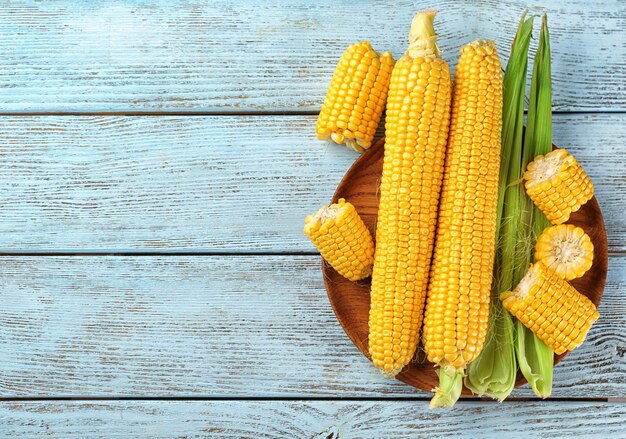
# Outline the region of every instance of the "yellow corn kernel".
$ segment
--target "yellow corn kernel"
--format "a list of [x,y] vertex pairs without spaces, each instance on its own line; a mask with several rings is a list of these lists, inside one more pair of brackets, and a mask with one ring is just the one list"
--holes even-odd
[[374,254],[374,246],[372,237],[353,205],[342,198],[337,203],[322,207],[317,213],[306,217],[304,231],[319,251],[324,259],[340,274],[350,280],[355,281],[365,278],[371,274]]
[[593,197],[594,189],[593,184],[580,164],[564,149],[557,149],[543,156],[537,156],[528,166],[524,175],[526,192],[535,204],[545,215],[552,224],[561,224],[567,221],[572,213],[577,211],[588,201]]
[[538,238],[535,248],[535,260],[541,262],[552,269],[561,277],[567,280],[570,280],[581,277],[591,268],[593,262],[594,248],[590,238],[583,229],[570,224],[563,224],[546,228]]
[[436,242],[430,276],[423,331],[424,346],[429,360],[442,367],[461,371],[480,354],[487,334],[489,307],[495,249],[496,217],[501,145],[502,97],[502,71],[495,45],[492,41],[477,40],[462,48],[455,75],[452,111],[436,236]]
[[411,28],[409,51],[395,65],[392,74],[387,105],[385,146],[376,236],[377,241],[371,291],[371,304],[369,318],[369,350],[374,364],[387,376],[394,376],[413,358],[418,342],[433,246],[439,196],[443,174],[443,168],[450,113],[451,79],[447,63],[438,57],[433,26],[434,12],[428,11],[416,15]]
[[[587,297],[581,294],[553,270],[547,267],[540,262],[531,265],[527,273],[514,290],[501,293],[500,298],[505,308],[548,345],[553,349],[556,354],[561,354],[568,350],[572,350],[582,343],[592,324],[600,317],[594,305]],[[540,323],[536,316],[540,314],[549,317]],[[550,300],[546,301],[544,296],[548,296]]]
[[380,56],[371,48],[369,41],[351,45],[343,54],[336,68],[318,118],[316,128],[318,138],[322,140],[331,140],[339,144],[343,144],[356,151],[361,152],[369,148],[374,138],[386,102],[391,72],[395,61],[389,51]]

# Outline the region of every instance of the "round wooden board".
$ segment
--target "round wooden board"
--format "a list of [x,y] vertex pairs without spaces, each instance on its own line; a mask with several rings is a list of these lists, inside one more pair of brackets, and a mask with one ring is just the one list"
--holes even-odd
[[[370,300],[371,277],[358,282],[351,282],[340,275],[326,263],[322,261],[322,267],[327,292],[332,306],[338,320],[349,337],[365,356],[369,358],[368,347],[368,319]],[[378,192],[383,162],[383,138],[358,158],[341,181],[332,200],[333,204],[340,198],[344,198],[353,204],[374,237],[379,200]],[[571,282],[576,289],[588,297],[598,306],[603,293],[608,266],[608,247],[605,227],[601,211],[595,197],[572,215],[569,222],[583,228],[592,240],[595,252],[593,266],[584,276]],[[404,368],[397,378],[408,384],[425,391],[430,391],[438,385],[438,379],[434,365],[426,360],[422,346],[420,345],[412,362]],[[516,386],[524,385],[527,381],[519,373]],[[555,364],[561,361],[568,353],[555,356]],[[473,394],[465,387],[462,394],[468,396]]]

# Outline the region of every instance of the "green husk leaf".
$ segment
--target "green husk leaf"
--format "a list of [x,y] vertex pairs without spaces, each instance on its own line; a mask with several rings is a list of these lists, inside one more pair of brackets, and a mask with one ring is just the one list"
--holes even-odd
[[492,325],[490,329],[491,335],[478,358],[468,365],[467,374],[465,378],[465,385],[474,393],[480,395],[487,395],[501,402],[510,394],[514,387],[517,371],[514,348],[514,327],[513,320],[498,301],[492,301],[491,310],[493,318]]
[[450,367],[440,367],[437,372],[439,376],[439,388],[435,389],[435,393],[429,405],[429,409],[444,408],[451,408],[457,401],[461,394],[463,383],[463,372]]
[[542,398],[547,398],[551,395],[553,371],[553,350],[533,333],[516,320],[516,334],[515,347],[518,364],[520,369],[536,395]]
[[[540,58],[537,54],[536,59],[541,62],[541,74],[537,75],[540,84],[535,107],[537,108],[535,121],[534,148],[534,156],[548,154],[552,149],[552,104],[551,100],[552,96],[551,75],[551,57],[548,28],[547,23],[547,16],[544,15],[542,25],[538,51],[541,56]],[[533,226],[534,238],[538,237],[545,229],[551,225],[549,221],[541,211],[535,205],[533,213]]]
[[[549,38],[546,15],[543,15],[542,25],[538,49],[535,57],[528,110],[527,126],[525,134],[524,149],[522,160],[522,170],[537,155],[549,153],[552,146],[551,79]],[[533,333],[516,320],[516,354],[520,369],[536,395],[542,398],[546,398],[550,396],[552,388],[553,364],[553,351]],[[523,276],[530,261],[531,254],[536,238],[549,224],[543,213],[533,206],[531,201],[527,195],[523,194],[525,209],[528,209],[528,219],[531,227],[522,227],[525,235],[519,243],[530,243],[530,249],[518,248],[519,261],[514,278],[516,284]]]
[[[502,205],[500,250],[501,254],[499,275],[496,279],[498,294],[511,288],[516,284],[515,271],[524,261],[519,259],[520,249],[518,244],[527,236],[526,227],[531,227],[527,216],[531,210],[525,203],[525,192],[521,183],[522,173],[524,119],[524,100],[526,84],[528,51],[533,25],[533,16],[524,22],[520,42],[516,37],[504,78],[504,95],[502,145],[503,161],[509,162],[505,172],[506,180],[500,179],[501,194],[505,193]],[[516,63],[511,65],[512,58]]]
[[504,76],[503,85],[503,118],[501,159],[497,214],[496,242],[498,243],[494,265],[494,281],[492,291],[489,334],[482,351],[478,358],[468,366],[465,385],[476,394],[489,396],[501,401],[509,395],[514,387],[517,371],[514,344],[514,326],[512,318],[503,308],[499,299],[499,293],[512,288],[515,263],[515,250],[519,237],[519,221],[524,193],[520,183],[523,127],[523,116],[527,69],[528,50],[532,32],[533,18],[526,19],[525,12],[520,21]]
[[506,189],[511,180],[508,175],[513,155],[513,146],[517,139],[520,145],[523,127],[523,110],[525,89],[526,85],[527,57],[533,24],[533,16],[526,21],[526,12],[521,18],[511,51],[503,79],[503,117],[500,174],[497,210],[497,229],[496,242],[498,242],[502,220]]
[[[551,56],[549,38],[549,33],[547,23],[547,16],[543,15],[541,31],[538,49],[535,58],[535,64],[533,72],[533,81],[536,85],[534,95],[532,89],[532,82],[530,101],[534,109],[535,118],[533,122],[535,128],[533,142],[535,155],[542,155],[548,153],[552,150],[552,116],[551,99],[552,95],[551,76]],[[529,106],[529,119],[530,117],[530,104]]]

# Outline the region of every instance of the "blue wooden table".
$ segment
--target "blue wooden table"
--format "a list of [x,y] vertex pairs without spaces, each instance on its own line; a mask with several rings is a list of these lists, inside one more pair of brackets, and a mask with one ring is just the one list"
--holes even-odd
[[315,140],[315,118],[337,59],[348,44],[369,38],[374,47],[402,54],[412,14],[430,6],[440,10],[438,25],[443,56],[454,66],[460,46],[477,37],[494,39],[505,63],[520,13],[535,0],[401,2],[324,0],[307,5],[294,1],[44,1],[4,0],[0,14],[0,437],[290,437],[317,438],[537,436],[626,437],[626,216],[623,211],[626,189],[626,2],[565,0],[547,2],[553,50],[554,142],[573,151],[594,181],[609,233],[610,268],[601,313],[586,342],[555,369],[553,399],[538,401],[526,385],[501,404],[479,399],[462,400],[453,410],[433,413],[426,408],[429,394],[381,377],[346,337],[328,305],[316,252],[301,232],[304,216],[327,201],[356,154]]

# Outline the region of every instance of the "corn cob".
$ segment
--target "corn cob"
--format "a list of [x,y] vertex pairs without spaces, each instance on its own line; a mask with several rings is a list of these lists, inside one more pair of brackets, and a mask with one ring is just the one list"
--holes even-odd
[[372,237],[353,205],[342,198],[337,203],[322,207],[317,213],[306,217],[304,231],[320,252],[323,258],[341,275],[352,281],[363,279],[371,274],[374,254],[374,246]]
[[503,119],[500,176],[498,196],[496,241],[497,245],[496,256],[494,263],[490,319],[487,339],[479,356],[468,365],[466,377],[464,383],[473,392],[479,395],[487,395],[500,401],[504,400],[514,388],[517,372],[514,339],[514,326],[512,317],[504,309],[498,298],[499,293],[513,287],[512,279],[515,274],[516,246],[521,216],[523,188],[517,183],[521,179],[522,137],[524,106],[524,91],[526,87],[527,65],[527,56],[533,28],[533,16],[527,19],[525,12],[520,21],[511,49],[503,79]]
[[395,62],[389,51],[379,57],[371,47],[369,42],[361,42],[350,46],[343,54],[336,68],[324,102],[317,121],[316,130],[318,138],[322,140],[331,140],[339,144],[345,143],[348,147],[358,152],[368,149],[371,145],[386,102],[391,71]]
[[386,137],[376,237],[377,241],[371,291],[371,305],[369,317],[369,350],[374,364],[387,376],[394,376],[413,358],[418,342],[433,246],[439,195],[443,176],[443,166],[449,122],[451,91],[451,79],[447,63],[439,58],[433,24],[435,11],[425,11],[416,15],[412,23],[407,54],[397,62],[392,73],[386,116]]
[[529,165],[524,175],[526,192],[535,204],[546,216],[552,224],[561,224],[567,221],[572,213],[577,211],[583,205],[593,197],[594,188],[591,181],[579,163],[564,149],[557,149],[543,156],[538,156]]
[[583,342],[586,335],[591,325],[600,317],[593,303],[552,270],[539,261],[530,267],[527,273],[514,290],[505,292],[500,295],[504,307],[549,346],[553,349],[556,354],[561,354],[578,346]]
[[571,280],[583,276],[585,272],[591,268],[593,261],[594,248],[590,238],[582,229],[570,224],[564,224],[553,226],[545,229],[538,239],[535,248],[535,260],[543,263],[552,269],[561,277],[567,280]]
[[[462,48],[455,76],[451,119],[433,260],[430,277],[423,329],[424,346],[429,360],[444,368],[449,375],[458,374],[459,383],[467,364],[477,357],[482,349],[487,331],[492,274],[495,250],[496,216],[500,159],[502,107],[502,74],[499,58],[493,41],[477,40]],[[432,405],[439,406],[437,400],[442,397],[448,407],[448,396],[436,394]],[[440,392],[446,392],[442,385]]]

